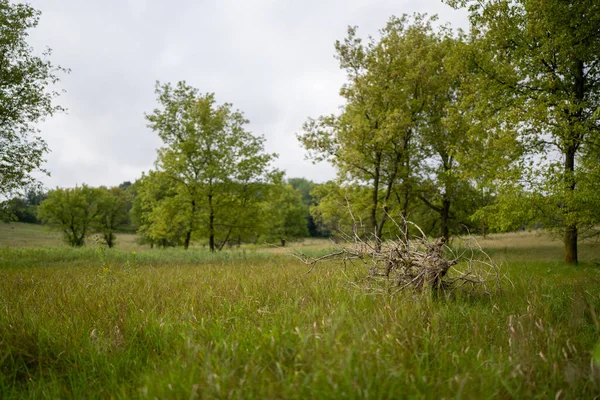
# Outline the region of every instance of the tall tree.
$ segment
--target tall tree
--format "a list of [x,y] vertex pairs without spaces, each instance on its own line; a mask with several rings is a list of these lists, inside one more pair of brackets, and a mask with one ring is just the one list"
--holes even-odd
[[188,247],[194,234],[207,237],[211,251],[221,248],[231,237],[245,215],[244,210],[250,209],[253,202],[258,201],[256,194],[260,189],[260,183],[268,182],[271,177],[269,166],[275,155],[264,152],[264,138],[253,135],[244,128],[248,121],[241,112],[232,110],[231,104],[226,103],[217,105],[214,94],[202,94],[182,81],[174,87],[170,84],[156,84],[156,91],[161,107],[146,116],[150,127],[157,133],[166,145],[158,151],[156,167],[170,181],[178,200],[179,211],[187,215],[184,248]]
[[[422,119],[419,124],[420,142],[426,156],[421,167],[423,178],[418,190],[418,196],[428,208],[438,214],[439,235],[448,238],[453,231],[463,231],[477,208],[483,204],[485,191],[498,175],[489,171],[506,170],[509,163],[517,159],[520,154],[513,127],[504,120],[501,126],[503,141],[496,140],[495,134],[498,129],[488,126],[482,127],[481,120],[489,124],[493,119],[488,110],[481,107],[480,86],[481,81],[477,71],[469,61],[471,45],[462,31],[454,32],[448,27],[442,27],[434,35],[435,41],[424,56],[432,67],[427,83],[429,94]],[[493,103],[497,107],[500,102],[496,98]]]
[[578,263],[577,244],[580,231],[600,222],[591,208],[600,183],[589,181],[590,169],[597,170],[597,166],[588,161],[598,153],[600,91],[600,3],[595,0],[565,1],[561,0],[489,0],[485,1],[465,0],[447,0],[452,6],[469,6],[473,39],[476,44],[473,59],[477,66],[487,77],[486,87],[489,94],[510,101],[510,106],[503,114],[506,120],[520,123],[520,139],[529,153],[525,159],[523,179],[519,182],[522,190],[513,190],[514,193],[531,192],[527,206],[541,211],[548,226],[560,229],[563,234],[565,263]]
[[347,102],[340,116],[327,116],[309,120],[304,126],[304,132],[298,137],[315,161],[329,160],[337,167],[340,181],[362,185],[366,184],[371,187],[370,218],[371,230],[377,243],[381,242],[385,224],[394,207],[407,217],[412,184],[415,174],[414,167],[419,158],[417,145],[418,123],[423,116],[428,96],[428,80],[432,73],[426,56],[435,40],[432,34],[432,20],[421,15],[409,16],[393,17],[383,30],[379,41],[371,40],[365,45],[356,35],[356,28],[349,28],[348,37],[342,42],[335,43],[340,66],[347,71],[348,81],[340,92]]
[[35,28],[39,22],[40,13],[28,4],[14,3],[8,0],[0,0],[0,173],[0,201],[26,186],[35,182],[31,175],[32,171],[42,171],[43,156],[49,150],[43,139],[37,135],[36,123],[62,109],[52,103],[57,93],[50,90],[51,85],[57,82],[59,72],[65,70],[54,65],[46,58],[51,54],[49,49],[40,57],[34,55],[34,51],[26,42],[29,30]]

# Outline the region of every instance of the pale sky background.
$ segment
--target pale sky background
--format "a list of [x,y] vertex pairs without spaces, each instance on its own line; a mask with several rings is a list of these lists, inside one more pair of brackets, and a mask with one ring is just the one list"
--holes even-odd
[[419,13],[438,14],[441,23],[450,22],[454,28],[468,27],[466,12],[454,10],[439,0],[320,0],[219,0],[30,0],[30,4],[42,12],[39,26],[31,32],[29,43],[39,52],[47,46],[53,49],[52,62],[71,69],[71,74],[62,76],[59,88],[67,91],[57,101],[68,109],[68,113],[54,116],[39,126],[51,150],[46,167],[52,176],[40,178],[48,188],[73,186],[84,183],[94,186],[112,186],[128,180],[133,181],[152,168],[161,140],[146,125],[143,113],[152,111],[157,105],[154,92],[155,80],[174,83],[182,79],[203,92],[214,92],[219,103],[230,102],[250,120],[248,130],[266,137],[266,151],[280,154],[275,166],[286,171],[286,177],[303,177],[319,182],[334,178],[335,170],[327,164],[311,165],[295,136],[308,116],[336,113],[342,101],[338,93],[346,78],[334,57],[334,42],[345,38],[348,25],[359,25],[359,36],[376,35],[392,15]]

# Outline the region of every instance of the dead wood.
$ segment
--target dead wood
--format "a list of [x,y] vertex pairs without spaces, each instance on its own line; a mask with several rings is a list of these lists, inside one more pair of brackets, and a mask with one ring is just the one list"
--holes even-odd
[[[459,287],[482,287],[487,294],[494,288],[500,288],[501,278],[498,267],[472,236],[458,239],[458,249],[451,248],[444,237],[436,239],[429,239],[416,224],[406,221],[399,224],[392,218],[388,216],[403,234],[395,239],[379,242],[376,238],[367,236],[361,230],[362,227],[355,222],[353,234],[340,233],[343,240],[338,243],[332,241],[333,249],[330,253],[319,257],[312,257],[296,250],[291,254],[310,267],[306,274],[311,272],[318,263],[327,260],[363,265],[368,279],[384,282],[388,289],[393,292],[409,288],[423,290],[432,288],[439,289],[449,289]],[[409,237],[409,226],[418,231],[419,235]]]

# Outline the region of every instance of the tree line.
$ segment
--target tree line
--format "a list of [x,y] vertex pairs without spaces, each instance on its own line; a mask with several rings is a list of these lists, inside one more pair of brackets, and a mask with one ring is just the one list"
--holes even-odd
[[[138,233],[138,243],[161,248],[182,246],[187,249],[193,241],[208,245],[211,250],[219,250],[244,243],[270,243],[284,245],[289,241],[304,237],[328,235],[315,230],[309,212],[309,208],[303,201],[301,193],[292,183],[310,184],[306,179],[293,179],[265,184],[254,189],[262,194],[253,198],[251,208],[248,202],[238,199],[239,203],[215,201],[212,242],[209,235],[210,225],[203,225],[204,219],[196,215],[196,225],[190,229],[190,221],[185,218],[193,216],[187,213],[174,188],[169,186],[168,180],[160,182],[158,174],[151,172],[133,183],[127,182],[115,187],[91,187],[85,184],[71,188],[58,188],[44,192],[29,191],[25,198],[15,197],[8,203],[9,213],[14,221],[44,224],[62,233],[65,243],[75,247],[83,246],[90,235],[97,235],[106,246],[112,247],[117,244],[117,233]],[[217,187],[215,197],[237,195],[228,188],[226,194]],[[252,220],[237,221],[240,215],[247,217],[252,213]]]
[[[402,221],[413,220],[432,235],[447,237],[459,233],[505,231],[532,225],[544,227],[563,238],[566,263],[578,263],[577,241],[597,235],[600,222],[600,56],[600,3],[594,0],[567,2],[559,0],[445,0],[450,6],[468,8],[470,25],[467,32],[439,24],[436,17],[419,14],[392,17],[376,37],[360,38],[357,27],[350,27],[346,37],[335,44],[336,57],[347,78],[339,93],[344,101],[339,113],[309,118],[297,135],[310,160],[331,162],[337,169],[337,180],[321,184],[286,179],[272,164],[277,155],[264,152],[264,138],[247,131],[248,119],[229,103],[218,104],[214,94],[202,93],[185,82],[156,84],[157,108],[146,115],[147,126],[163,140],[153,168],[127,189],[79,187],[49,191],[46,201],[14,199],[19,190],[33,183],[31,171],[40,171],[47,145],[37,135],[35,123],[59,110],[49,86],[64,69],[34,55],[26,42],[27,30],[36,27],[40,14],[29,5],[0,0],[0,46],[3,56],[0,72],[0,200],[4,200],[0,215],[12,207],[60,228],[71,245],[81,245],[89,232],[100,232],[108,244],[114,242],[114,229],[128,219],[143,241],[153,246],[188,246],[202,240],[213,252],[236,243],[286,239],[311,235],[329,235],[339,229],[354,229],[358,224],[366,235],[373,235],[376,245],[408,228]],[[89,221],[76,227],[75,220]]]

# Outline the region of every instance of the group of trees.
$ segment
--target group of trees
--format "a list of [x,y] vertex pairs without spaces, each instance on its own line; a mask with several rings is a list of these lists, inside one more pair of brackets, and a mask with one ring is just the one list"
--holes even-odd
[[214,94],[202,94],[182,81],[175,86],[157,83],[156,90],[160,107],[146,116],[150,128],[158,134],[165,145],[159,149],[154,170],[143,176],[136,186],[137,194],[134,203],[132,215],[143,240],[151,245],[168,246],[181,245],[187,249],[193,239],[207,239],[211,251],[220,250],[227,244],[256,241],[262,237],[268,240],[284,240],[306,236],[305,209],[299,193],[283,182],[283,174],[269,166],[276,155],[264,152],[264,138],[248,132],[245,127],[248,122],[241,112],[232,110],[231,103],[217,104]]
[[0,217],[4,222],[17,221],[37,224],[41,223],[37,215],[37,210],[42,201],[47,198],[47,193],[40,189],[34,186],[26,190],[24,196],[16,196],[5,202],[4,205],[3,212],[0,212]]
[[[234,199],[239,194],[237,185],[230,182],[226,192],[215,190],[214,203],[212,248],[210,234],[210,209],[201,209],[205,204],[200,197],[194,205],[177,191],[178,187],[161,172],[152,171],[132,184],[128,181],[111,188],[101,187],[95,188],[84,185],[73,188],[57,188],[48,192],[28,191],[25,198],[15,198],[10,201],[13,218],[21,222],[42,223],[62,232],[66,243],[76,247],[83,246],[88,235],[97,234],[109,248],[115,246],[117,232],[137,232],[140,243],[160,247],[182,246],[187,249],[193,240],[200,241],[205,238],[211,250],[219,250],[228,245],[262,241],[277,242],[283,245],[289,240],[322,234],[309,231],[312,219],[309,214],[309,208],[303,201],[301,193],[294,185],[313,186],[312,182],[299,178],[282,181],[279,173],[273,182],[262,183],[254,188],[251,197]],[[198,215],[192,215],[194,206]]]
[[326,217],[334,210],[343,220],[345,206],[349,205],[378,241],[402,227],[387,223],[391,215],[400,215],[402,220],[415,220],[429,232],[446,237],[474,224],[469,217],[486,203],[483,194],[494,177],[483,175],[482,163],[493,164],[496,170],[518,157],[516,142],[509,125],[504,126],[503,154],[494,154],[490,136],[499,129],[481,129],[481,121],[485,117],[473,102],[477,73],[464,56],[468,45],[465,35],[460,32],[456,34],[446,27],[434,29],[435,18],[418,15],[412,17],[392,18],[382,31],[380,40],[370,39],[366,44],[357,36],[356,28],[350,28],[346,40],[336,43],[337,57],[349,77],[341,92],[347,103],[340,114],[309,119],[299,139],[314,160],[330,160],[337,168],[341,187],[333,185],[323,193],[317,212]]
[[37,211],[37,216],[41,222],[50,226],[62,232],[66,242],[73,246],[83,246],[87,236],[93,233],[99,233],[108,247],[114,247],[116,240],[115,232],[122,230],[128,224],[131,205],[131,191],[117,187],[108,188],[104,187],[95,188],[84,185],[73,188],[59,188],[49,191],[46,199],[42,201]]
[[435,19],[420,15],[392,18],[377,39],[361,40],[352,26],[345,41],[336,43],[337,56],[348,80],[340,92],[346,101],[341,113],[307,120],[299,139],[314,161],[331,161],[337,167],[339,184],[323,192],[315,213],[330,219],[349,222],[350,213],[341,211],[346,204],[354,210],[352,224],[358,218],[378,242],[403,226],[387,223],[391,214],[426,222],[434,215],[439,234],[446,237],[467,228],[507,230],[530,223],[538,223],[562,235],[565,245],[565,262],[577,263],[577,241],[582,232],[591,233],[600,222],[600,200],[596,194],[600,188],[600,110],[600,3],[590,0],[577,2],[520,0],[515,2],[494,0],[490,1],[449,1],[454,6],[469,6],[471,28],[468,34],[434,26]]

